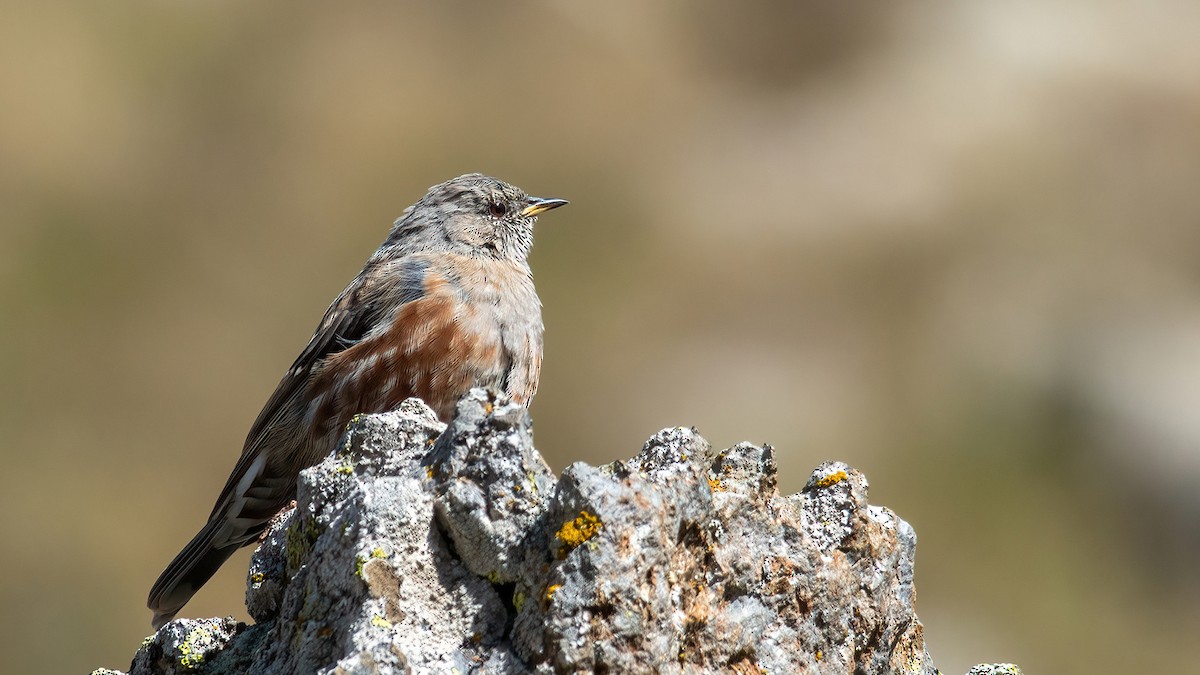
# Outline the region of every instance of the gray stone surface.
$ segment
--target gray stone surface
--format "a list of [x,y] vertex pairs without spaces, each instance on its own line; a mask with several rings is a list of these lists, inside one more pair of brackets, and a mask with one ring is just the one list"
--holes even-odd
[[996,664],[980,664],[970,669],[967,675],[1022,675],[1022,671],[1015,664],[1007,663],[1000,663]]
[[626,672],[707,673],[935,673],[913,606],[914,532],[889,509],[868,505],[866,477],[838,461],[819,466],[801,494],[778,495],[774,450],[745,443],[717,452],[691,428],[660,431],[632,459],[597,468],[576,462],[557,479],[533,447],[529,418],[524,409],[476,390],[459,405],[457,419],[446,429],[420,401],[411,400],[392,413],[357,418],[334,456],[302,473],[295,507],[278,516],[251,559],[246,602],[255,626],[224,619],[173,620],[146,641],[135,657],[130,674],[479,673]]

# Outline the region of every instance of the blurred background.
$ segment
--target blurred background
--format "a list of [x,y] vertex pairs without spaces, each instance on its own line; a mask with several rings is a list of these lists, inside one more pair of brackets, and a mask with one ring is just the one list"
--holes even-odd
[[[766,441],[778,448],[783,492],[798,491],[819,461],[843,459],[870,477],[872,502],[892,508],[918,531],[917,605],[936,664],[952,675],[979,661],[1015,660],[1029,673],[1185,671],[1194,667],[1200,612],[1200,237],[1200,5],[1188,2],[822,3],[689,3],[447,2],[425,7],[264,2],[7,3],[0,11],[0,437],[4,466],[0,513],[0,672],[71,673],[127,665],[150,625],[143,598],[158,572],[203,522],[255,416],[329,304],[382,239],[393,219],[433,184],[468,171],[490,172],[539,195],[569,198],[573,204],[542,219],[532,259],[547,323],[545,370],[533,411],[538,445],[554,467],[631,457],[658,428],[693,424],[717,446]],[[244,551],[186,607],[187,616],[243,614]]]

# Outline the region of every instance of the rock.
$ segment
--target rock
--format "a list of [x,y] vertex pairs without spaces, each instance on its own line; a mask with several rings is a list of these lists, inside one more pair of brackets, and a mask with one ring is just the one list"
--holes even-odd
[[973,667],[968,671],[967,675],[1022,675],[1022,671],[1015,664],[1007,663],[999,663],[997,664],[980,664]]
[[457,419],[446,429],[422,402],[412,399],[393,412],[356,418],[335,454],[301,474],[295,506],[276,518],[251,559],[246,602],[255,626],[224,619],[174,620],[149,638],[134,658],[130,675],[248,673],[261,674],[435,672],[492,673],[610,672],[935,673],[913,605],[914,531],[889,510],[867,504],[867,479],[838,461],[818,466],[801,494],[779,496],[773,448],[745,443],[717,452],[691,428],[667,429],[652,437],[634,458],[600,467],[574,463],[557,479],[532,445],[531,423],[525,409],[476,389],[459,404]]
[[[265,631],[260,627],[250,628],[230,618],[184,619],[172,621],[165,625],[137,651],[131,666],[130,675],[143,674],[181,675],[185,673],[214,672],[228,673],[241,672],[252,662],[246,647],[259,642]],[[238,649],[230,649],[231,645],[236,637],[242,637]]]

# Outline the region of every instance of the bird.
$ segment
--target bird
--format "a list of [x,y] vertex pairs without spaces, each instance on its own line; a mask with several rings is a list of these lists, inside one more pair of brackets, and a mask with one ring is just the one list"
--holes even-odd
[[161,573],[147,599],[155,631],[171,620],[236,550],[257,540],[272,517],[295,498],[298,473],[332,453],[347,424],[355,415],[390,411],[412,396],[424,400],[444,423],[451,420],[458,400],[473,387],[489,388],[527,407],[537,390],[541,368],[544,326],[528,260],[537,215],[569,203],[564,199],[534,197],[497,178],[472,172],[434,186],[395,221],[385,239],[360,272],[329,306],[310,340],[283,377],[248,432],[243,449],[204,526]]

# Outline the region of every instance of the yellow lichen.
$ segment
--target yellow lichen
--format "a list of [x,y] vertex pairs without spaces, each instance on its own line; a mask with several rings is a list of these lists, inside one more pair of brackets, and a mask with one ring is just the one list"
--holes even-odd
[[387,629],[391,628],[393,624],[382,616],[376,614],[371,620],[371,625],[373,626]]
[[257,572],[251,575],[250,579],[252,583],[260,583],[264,580],[265,576],[262,572]]
[[386,558],[387,554],[381,547],[377,547],[372,550],[371,555],[372,558]]
[[179,663],[185,670],[192,670],[204,663],[205,659],[202,643],[212,639],[206,626],[196,628],[189,633],[179,647],[180,656]]
[[517,589],[513,594],[512,599],[514,607],[519,613],[525,603],[526,599],[525,593]]
[[563,524],[554,537],[563,542],[566,551],[572,550],[595,536],[603,524],[598,517],[582,510],[579,516]]
[[845,471],[839,471],[836,472],[820,479],[814,484],[818,488],[826,488],[848,479],[849,478]]

